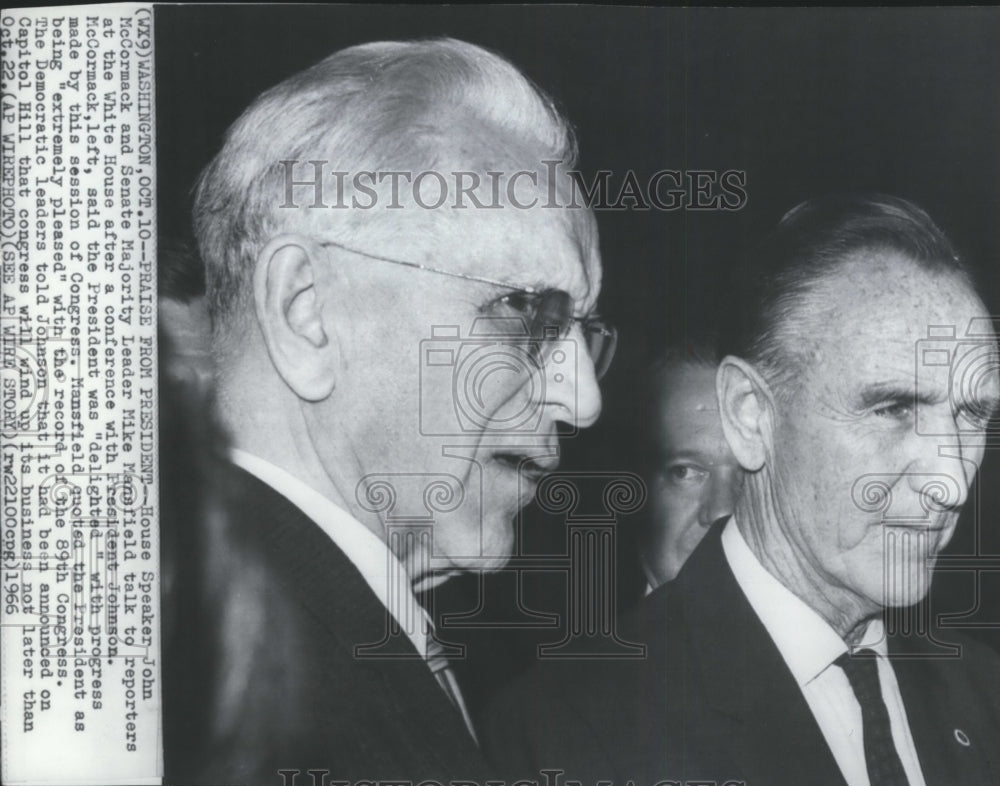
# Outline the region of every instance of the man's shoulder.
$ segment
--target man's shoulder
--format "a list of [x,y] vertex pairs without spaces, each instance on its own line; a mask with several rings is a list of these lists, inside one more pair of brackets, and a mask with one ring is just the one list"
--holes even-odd
[[[688,670],[701,663],[696,650],[710,648],[739,633],[730,622],[743,611],[736,601],[737,588],[731,574],[725,579],[726,566],[717,537],[714,543],[703,543],[693,557],[693,571],[685,570],[678,579],[661,586],[630,608],[621,612],[609,625],[617,641],[623,644],[619,652],[608,652],[607,638],[595,636],[590,643],[585,642],[569,657],[541,659],[512,683],[514,690],[505,697],[505,705],[514,704],[518,693],[525,697],[542,697],[565,702],[585,714],[589,712],[601,715],[622,705],[621,696],[628,691],[648,691],[652,686],[663,687],[669,682],[689,680]],[[740,627],[752,618],[742,614]]]
[[[197,648],[183,663],[171,657],[174,692],[165,707],[169,729],[182,744],[173,744],[167,773],[177,782],[272,782],[279,768],[315,765],[358,780],[410,771],[431,776],[450,774],[477,777],[484,767],[471,743],[457,737],[465,732],[440,688],[405,636],[393,641],[387,612],[353,564],[319,526],[289,500],[250,473],[222,462],[214,467],[210,493],[192,565],[186,567],[188,582],[179,616],[186,621],[182,640],[196,640]],[[185,761],[184,746],[195,752]],[[192,741],[193,719],[199,733]]]
[[313,581],[334,572],[349,577],[356,573],[349,559],[313,519],[282,493],[250,472],[220,457],[211,464],[206,509],[206,520],[219,539],[243,558],[254,556],[260,563],[289,572],[299,582]]
[[957,648],[957,659],[962,663],[964,668],[974,669],[978,673],[1000,680],[1000,653],[973,635],[957,634],[950,637]]
[[[485,739],[488,751],[501,760],[513,762],[524,777],[534,777],[543,768],[563,770],[566,778],[592,784],[600,782],[654,784],[668,777],[679,781],[711,778],[739,772],[737,754],[745,745],[733,735],[740,734],[742,697],[755,693],[739,647],[728,647],[725,638],[734,632],[716,628],[716,621],[691,620],[680,587],[665,587],[650,596],[622,620],[617,633],[622,640],[646,646],[640,658],[587,658],[539,663],[496,701],[487,717]],[[756,720],[766,724],[769,716],[760,714]],[[719,644],[709,651],[712,640]]]
[[179,523],[192,531],[186,541],[190,554],[179,564],[177,602],[185,610],[185,620],[205,620],[205,638],[218,639],[217,626],[226,618],[238,613],[246,617],[243,629],[285,631],[289,638],[310,640],[323,633],[343,642],[326,654],[329,659],[342,651],[349,657],[354,642],[376,640],[385,628],[385,610],[352,562],[315,521],[283,495],[256,476],[217,455],[206,466],[200,481],[198,513],[193,520]]
[[542,769],[562,770],[567,778],[589,782],[621,780],[625,775],[639,783],[644,778],[651,759],[649,751],[656,747],[672,757],[683,734],[681,726],[692,718],[684,711],[687,704],[702,704],[697,658],[690,656],[684,629],[683,604],[676,588],[662,587],[617,619],[614,630],[618,642],[640,648],[609,654],[607,639],[595,640],[570,656],[539,660],[495,697],[483,718],[483,743],[494,759],[509,762],[518,776],[535,778]]
[[890,637],[889,649],[896,671],[911,672],[921,672],[925,678],[935,678],[953,689],[963,686],[992,691],[992,695],[1000,695],[1000,653],[974,636],[945,629],[935,629],[931,632],[917,635]]

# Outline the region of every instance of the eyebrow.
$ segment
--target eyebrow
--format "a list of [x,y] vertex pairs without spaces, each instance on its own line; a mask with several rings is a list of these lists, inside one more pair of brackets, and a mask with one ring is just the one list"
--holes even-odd
[[488,310],[495,309],[511,298],[517,296],[524,297],[529,300],[535,302],[539,301],[548,290],[536,288],[516,288],[500,292],[481,303],[479,307],[480,311],[484,312]]
[[934,396],[924,392],[919,392],[913,387],[889,383],[874,383],[863,388],[858,396],[862,408],[867,409],[888,401],[905,403],[930,405],[942,400],[940,396]]
[[559,293],[567,295],[574,307],[574,313],[571,318],[578,322],[601,318],[600,314],[595,305],[590,311],[580,316],[575,315],[576,308],[578,303],[569,292],[558,287],[547,287],[540,284],[530,289],[514,289],[497,295],[479,306],[480,313],[495,308],[506,299],[516,295],[524,296],[535,302],[539,302],[546,296],[552,293]]
[[[867,409],[888,401],[920,405],[933,405],[945,400],[945,397],[932,395],[926,392],[922,393],[913,388],[890,383],[875,383],[864,388],[861,392],[859,397],[862,408]],[[988,415],[990,420],[1000,414],[1000,395],[981,396],[977,395],[963,404]]]
[[686,449],[678,451],[662,450],[661,453],[664,461],[668,462],[681,461],[692,461],[703,464],[713,464],[708,459],[707,455],[695,450]]

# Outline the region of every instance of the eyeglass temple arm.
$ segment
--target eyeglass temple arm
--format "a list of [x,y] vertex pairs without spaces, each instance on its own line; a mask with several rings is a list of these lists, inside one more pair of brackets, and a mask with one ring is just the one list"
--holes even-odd
[[530,286],[517,286],[494,279],[445,270],[422,264],[403,260],[399,260],[368,253],[353,248],[333,241],[323,241],[319,244],[324,247],[331,246],[374,260],[407,267],[450,277],[488,284],[513,291],[521,291],[531,294],[537,294],[537,288]]

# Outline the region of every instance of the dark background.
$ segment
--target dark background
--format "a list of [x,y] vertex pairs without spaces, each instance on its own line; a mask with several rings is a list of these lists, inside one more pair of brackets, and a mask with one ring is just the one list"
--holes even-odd
[[[686,9],[583,7],[286,6],[157,6],[156,17],[160,234],[178,239],[188,235],[191,183],[219,146],[223,132],[259,92],[339,48],[369,40],[451,35],[502,53],[553,96],[579,131],[581,171],[612,170],[614,184],[630,169],[643,180],[660,169],[745,170],[748,202],[740,211],[601,211],[598,215],[605,272],[601,311],[620,326],[619,358],[605,382],[605,414],[597,426],[564,444],[564,468],[614,472],[638,470],[636,391],[646,353],[712,320],[739,254],[796,202],[827,192],[877,190],[909,198],[927,209],[970,261],[980,264],[987,305],[1000,312],[1000,191],[1000,13],[993,9]],[[563,629],[453,630],[448,637],[467,644],[467,691],[474,706],[533,656],[536,642],[560,640]],[[967,621],[995,645],[1000,617],[1000,573],[983,573],[977,611],[976,574],[963,570],[941,574],[934,594],[937,611],[975,611]],[[1000,463],[988,455],[974,501],[950,553],[975,554],[1000,554],[1000,536],[994,523]],[[565,524],[530,508],[523,517],[524,549],[559,554],[565,549]],[[641,514],[621,520],[617,603],[629,603],[642,585],[630,553]],[[566,598],[564,574],[522,576],[523,599],[533,608],[559,608]],[[474,607],[478,593],[474,580],[453,582],[437,599],[439,611]],[[515,573],[490,578],[487,606],[513,610]]]

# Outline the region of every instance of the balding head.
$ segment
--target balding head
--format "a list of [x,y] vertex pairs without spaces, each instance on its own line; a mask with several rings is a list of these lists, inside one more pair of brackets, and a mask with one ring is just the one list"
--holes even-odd
[[[370,43],[341,50],[263,93],[228,130],[223,148],[199,178],[194,211],[196,235],[206,267],[209,305],[222,349],[245,334],[251,310],[250,276],[260,250],[270,238],[284,231],[312,232],[336,230],[340,240],[366,246],[374,237],[407,233],[419,238],[429,221],[445,220],[451,211],[429,211],[413,204],[412,193],[389,174],[441,170],[485,173],[522,167],[544,173],[573,165],[577,147],[571,130],[546,96],[506,60],[477,46],[450,38],[423,41]],[[288,182],[318,175],[323,181],[320,205],[352,204],[356,196],[362,209],[313,208],[314,188],[298,188],[296,200],[289,201]],[[371,172],[364,185],[379,196],[352,190],[353,174]],[[571,220],[585,220],[590,211],[554,211]],[[423,185],[432,190],[439,184],[429,177]],[[333,173],[347,173],[339,183]],[[374,199],[379,209],[365,209]]]
[[860,255],[893,254],[911,260],[919,269],[953,273],[971,285],[970,275],[947,237],[921,208],[901,198],[876,194],[857,196],[831,196],[805,201],[786,213],[774,230],[759,245],[743,268],[748,274],[742,286],[734,289],[735,301],[728,310],[721,342],[721,355],[733,355],[750,361],[769,382],[777,396],[786,397],[793,392],[811,350],[809,336],[822,336],[823,303],[814,296],[820,282],[836,274]]

